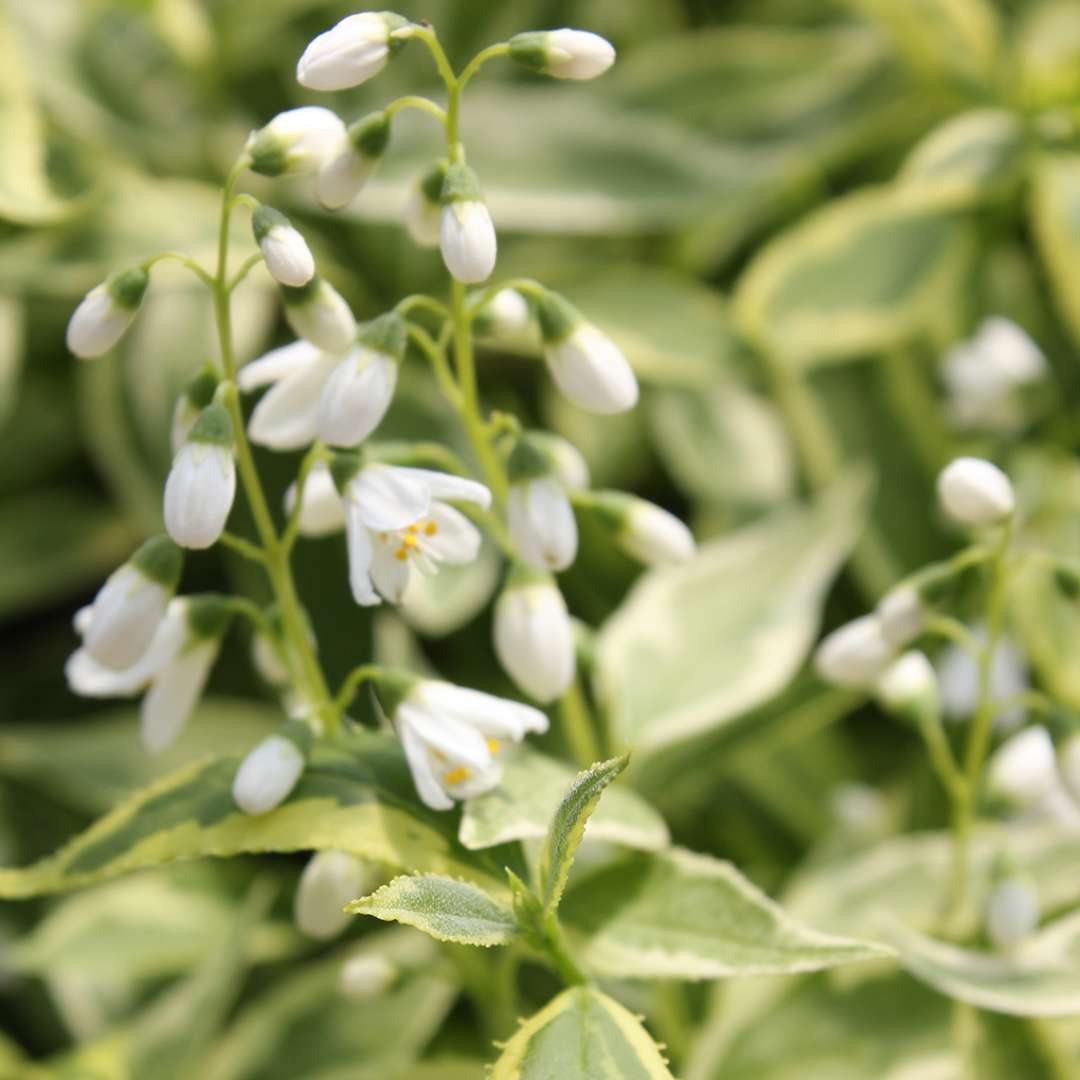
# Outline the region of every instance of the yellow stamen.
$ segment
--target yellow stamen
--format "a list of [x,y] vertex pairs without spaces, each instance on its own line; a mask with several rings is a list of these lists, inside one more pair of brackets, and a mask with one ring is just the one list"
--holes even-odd
[[498,753],[500,748],[500,743],[495,738],[487,738],[487,746],[491,754],[494,755]]
[[407,529],[408,533],[413,534],[417,532],[418,527],[415,523],[410,525],[409,525]]
[[416,548],[419,542],[414,535],[407,535],[403,537],[402,543],[405,548]]
[[449,771],[444,778],[444,782],[448,785],[453,786],[468,780],[470,773],[468,768],[464,766],[459,766],[454,769]]
[[394,555],[397,561],[406,561],[408,557],[408,550],[403,546],[398,548]]
[[426,535],[431,536],[436,534],[438,530],[437,524],[433,521],[428,521],[424,527],[424,531]]

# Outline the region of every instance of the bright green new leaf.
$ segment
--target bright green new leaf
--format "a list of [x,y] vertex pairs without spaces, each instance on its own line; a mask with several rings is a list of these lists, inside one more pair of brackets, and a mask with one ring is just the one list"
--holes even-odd
[[400,875],[370,895],[353,901],[345,908],[352,914],[370,915],[385,921],[398,922],[421,930],[437,940],[484,947],[509,944],[516,936],[517,922],[511,909],[494,900],[483,890],[468,882],[431,874]]
[[800,973],[890,955],[890,950],[867,943],[820,933],[794,920],[739,873],[731,863],[679,849],[628,858],[588,876],[567,894],[561,913],[568,928],[580,942],[586,964],[597,973],[617,977],[703,979],[748,975]]
[[[460,842],[469,849],[481,849],[517,840],[542,838],[576,772],[571,766],[523,744],[507,751],[500,785],[491,792],[468,800],[464,806],[459,833]],[[585,832],[590,838],[646,850],[657,850],[667,845],[669,837],[664,819],[641,797],[625,787],[616,787],[608,791],[589,819]]]
[[553,912],[558,906],[564,892],[576,851],[581,842],[588,819],[595,809],[605,789],[626,767],[630,756],[625,754],[620,757],[597,763],[576,776],[556,810],[540,853],[537,873],[539,885],[538,894],[546,914]]
[[1034,235],[1055,302],[1075,343],[1080,341],[1080,153],[1043,153],[1036,158],[1032,176],[1031,212]]
[[575,987],[566,990],[524,1023],[509,1041],[490,1074],[490,1080],[671,1080],[672,1076],[656,1044],[634,1016],[615,1000],[592,987]]

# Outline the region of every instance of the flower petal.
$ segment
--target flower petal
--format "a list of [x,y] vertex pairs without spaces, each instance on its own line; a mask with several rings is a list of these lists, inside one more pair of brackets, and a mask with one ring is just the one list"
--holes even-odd
[[320,349],[303,339],[271,351],[243,366],[238,373],[236,382],[240,391],[246,393],[264,386],[276,383],[308,365],[320,356]]
[[430,503],[429,489],[420,477],[412,475],[423,471],[380,464],[374,464],[361,469],[349,485],[347,497],[357,508],[363,521],[375,532],[390,531],[407,527],[420,519],[427,513]]
[[302,448],[314,441],[318,433],[317,422],[319,403],[324,388],[335,367],[336,358],[318,353],[315,358],[289,374],[270,389],[257,404],[250,419],[248,429],[251,441],[276,450],[290,450]]

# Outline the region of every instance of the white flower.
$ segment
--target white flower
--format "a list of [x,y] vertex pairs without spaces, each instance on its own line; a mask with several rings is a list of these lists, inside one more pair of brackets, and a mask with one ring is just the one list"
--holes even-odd
[[81,624],[84,649],[96,661],[109,669],[122,670],[131,667],[147,650],[176,588],[182,567],[182,552],[172,541],[165,537],[154,537],[137,550],[133,557],[110,576],[97,594]]
[[456,162],[447,168],[441,193],[440,244],[443,259],[452,276],[463,283],[477,283],[486,280],[494,270],[497,250],[496,235],[489,211],[482,199],[478,179],[474,171],[465,165]]
[[1028,810],[1043,800],[1047,793],[1060,786],[1054,747],[1048,732],[1043,726],[1033,726],[1022,730],[1011,736],[997,749],[990,760],[987,771],[987,790],[1010,805],[1015,810]]
[[398,971],[385,957],[375,954],[362,953],[349,958],[342,967],[339,985],[343,995],[353,1000],[369,1000],[382,994],[395,981]]
[[348,16],[310,42],[297,64],[297,80],[302,86],[319,91],[337,91],[360,85],[377,75],[385,66],[391,55],[391,32],[407,24],[407,20],[388,12],[364,12]]
[[442,205],[440,200],[447,167],[440,162],[416,181],[412,187],[405,210],[405,225],[410,237],[417,246],[424,248],[434,248],[440,244]]
[[576,556],[578,540],[577,526],[572,506],[565,490],[554,475],[548,474],[515,481],[510,486],[507,508],[509,530],[517,552],[523,561],[535,568],[559,572],[570,566]]
[[870,687],[893,661],[894,651],[884,635],[880,619],[874,615],[864,615],[841,626],[828,635],[818,647],[815,656],[815,666],[823,679],[841,686]]
[[544,346],[545,359],[553,379],[564,396],[583,409],[600,415],[620,413],[631,409],[637,402],[639,393],[637,381],[629,364],[615,343],[593,325],[584,321],[579,313],[561,297],[549,291],[542,294],[537,301],[537,310]]
[[[299,530],[301,535],[311,538],[329,535],[345,528],[345,505],[338,491],[329,467],[321,462],[312,467],[305,482],[299,520]],[[285,505],[286,513],[291,514],[295,505],[296,493],[296,484],[292,483],[286,492]]]
[[904,654],[892,663],[879,678],[876,687],[878,696],[885,708],[897,713],[915,713],[940,720],[940,707],[937,676],[927,657],[921,651],[913,650]]
[[348,852],[327,850],[312,854],[300,878],[294,900],[294,919],[299,930],[308,937],[323,940],[335,937],[345,928],[351,916],[343,910],[348,902],[366,894],[372,881],[371,871],[360,859]]
[[359,193],[373,173],[389,142],[390,124],[384,113],[373,113],[350,126],[345,136],[320,168],[316,183],[316,194],[322,205],[329,209],[340,209],[352,201]]
[[483,307],[477,314],[473,324],[475,332],[480,336],[495,337],[512,334],[527,327],[531,318],[531,313],[528,303],[518,290],[507,287],[499,290]]
[[263,128],[251,133],[245,147],[252,171],[269,176],[277,176],[287,173],[303,173],[317,171],[328,157],[336,151],[345,133],[345,126],[339,117],[329,109],[313,106],[305,106],[280,113]]
[[903,584],[887,593],[877,605],[876,613],[881,622],[883,633],[888,642],[895,648],[901,648],[918,635],[922,631],[926,618],[926,612],[918,591],[913,585]]
[[487,508],[491,498],[489,490],[479,483],[441,472],[373,463],[345,478],[337,477],[346,502],[346,528],[351,590],[357,603],[364,605],[379,604],[380,596],[396,604],[402,601],[412,567],[423,573],[434,574],[440,563],[461,564],[475,560],[482,538],[470,520],[443,500],[462,500]]
[[643,499],[633,498],[628,508],[625,525],[619,536],[621,546],[636,559],[648,565],[671,564],[686,561],[694,555],[696,548],[693,536],[688,527],[673,514]]
[[229,615],[221,600],[214,597],[183,597],[172,600],[148,647],[134,664],[121,671],[111,670],[98,663],[85,648],[80,648],[68,659],[65,672],[72,691],[86,697],[130,697],[146,691],[141,708],[141,732],[144,745],[152,752],[163,750],[175,740],[201,695],[219,648]]
[[1015,947],[1037,929],[1039,920],[1039,901],[1033,885],[1027,878],[1014,875],[1004,878],[993,887],[986,904],[985,921],[987,935],[996,948],[1007,951]]
[[279,732],[266,738],[244,757],[234,778],[232,789],[233,800],[244,813],[255,816],[271,811],[287,798],[299,780],[305,766],[306,754],[311,742],[311,732],[303,720],[288,722]]
[[568,494],[586,491],[590,485],[590,473],[588,465],[584,457],[576,447],[563,437],[544,431],[529,431],[529,437],[545,456],[550,467]]
[[577,80],[588,80],[603,74],[613,65],[616,55],[613,46],[601,36],[585,31],[565,28],[551,31],[528,32],[516,35],[509,41],[511,58],[537,71],[557,78]]
[[176,543],[185,548],[202,549],[212,546],[221,535],[233,503],[236,487],[236,472],[232,446],[233,438],[231,420],[223,405],[211,405],[202,412],[186,442],[174,459],[165,487],[164,516],[167,531]]
[[987,526],[998,522],[1009,516],[1015,508],[1015,499],[1011,483],[1005,473],[988,461],[970,457],[961,457],[949,464],[940,474],[937,484],[938,496],[944,511],[959,524],[974,527]]
[[306,285],[295,288],[288,286],[281,287],[287,321],[297,336],[329,353],[343,353],[354,343],[357,330],[355,319],[347,303],[333,287],[319,276],[315,276]]
[[507,584],[496,603],[494,615],[494,644],[499,661],[518,686],[533,699],[546,704],[563,695],[569,687],[575,675],[576,646],[573,626],[562,593],[548,574],[518,566],[512,571]]
[[304,238],[284,215],[271,207],[260,205],[253,214],[252,223],[254,237],[262,252],[268,270],[272,277],[281,284],[295,287],[304,286],[315,274],[314,258]]
[[115,274],[89,292],[80,303],[70,318],[66,333],[67,349],[82,360],[97,357],[112,349],[129,328],[137,313],[149,282],[148,272],[142,267],[136,266]]
[[[942,655],[937,665],[944,713],[949,720],[958,721],[969,719],[975,712],[978,696],[978,664],[968,650],[958,645],[950,645]],[[990,677],[990,693],[994,701],[1014,697],[1028,688],[1029,683],[1023,657],[1013,642],[1007,636],[1001,635],[991,660]],[[1012,729],[1022,722],[1025,712],[1022,706],[1000,710],[995,719],[995,726],[1000,729]],[[980,646],[986,641],[985,627],[970,628],[975,643]]]
[[450,809],[455,801],[470,798],[495,788],[502,776],[497,756],[504,740],[520,741],[528,731],[545,732],[549,724],[545,715],[535,708],[443,682],[389,674],[376,679],[375,692],[381,706],[399,735],[420,799],[436,811]]

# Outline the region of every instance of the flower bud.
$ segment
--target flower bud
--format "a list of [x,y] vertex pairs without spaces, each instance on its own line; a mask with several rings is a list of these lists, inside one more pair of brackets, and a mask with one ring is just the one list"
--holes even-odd
[[346,852],[329,850],[315,853],[309,860],[300,878],[294,900],[294,917],[298,929],[308,937],[320,940],[330,939],[338,935],[348,923],[350,916],[344,909],[346,904],[369,891],[371,875],[367,866],[356,856]]
[[873,685],[893,660],[894,652],[884,635],[881,620],[875,615],[864,615],[841,626],[828,635],[819,645],[815,655],[815,665],[821,678],[838,685],[865,688]]
[[632,369],[615,343],[595,327],[585,321],[577,310],[558,294],[546,290],[537,301],[537,310],[548,368],[559,390],[570,400],[581,408],[602,415],[627,411],[638,402],[638,385]]
[[550,460],[540,444],[529,435],[523,435],[507,462],[510,485],[507,510],[509,530],[519,557],[537,570],[563,571],[572,563],[577,551],[578,533],[572,506]]
[[[310,471],[305,483],[299,521],[299,530],[302,535],[309,538],[329,535],[345,528],[345,513],[344,504],[328,465],[319,462]],[[285,502],[286,513],[291,514],[295,505],[296,485],[292,483],[286,493]]]
[[171,427],[170,441],[173,454],[177,454],[187,439],[201,412],[212,402],[219,383],[217,372],[212,365],[207,364],[191,378],[177,399],[174,408]]
[[1024,811],[1038,803],[1058,784],[1058,774],[1053,743],[1047,729],[1041,726],[1033,726],[1024,729],[1006,739],[991,757],[987,770],[986,789],[989,794],[1013,811]]
[[376,954],[359,954],[346,961],[342,968],[340,979],[341,993],[352,1000],[367,1000],[379,996],[393,984],[398,974],[397,969],[385,958]]
[[939,476],[937,486],[939,500],[946,514],[960,524],[972,527],[979,527],[995,524],[1012,514],[1015,507],[1015,499],[1011,483],[1005,473],[988,461],[970,457],[961,457],[949,464]]
[[474,317],[473,328],[476,335],[484,337],[496,337],[512,334],[527,327],[531,318],[531,312],[528,302],[522,294],[513,288],[503,288],[496,293]]
[[564,489],[570,494],[587,490],[591,482],[588,464],[579,450],[565,438],[546,431],[530,431],[529,436],[534,444],[546,455],[548,462]]
[[548,573],[517,563],[513,567],[495,607],[494,620],[494,640],[496,653],[502,666],[524,692],[542,704],[550,703],[565,693],[574,678],[576,649],[574,629],[562,594]]
[[1004,952],[1014,948],[1037,929],[1039,920],[1039,903],[1034,884],[1028,876],[1013,872],[1004,872],[993,886],[986,902],[985,915],[985,926],[987,935],[995,947]]
[[315,265],[313,257],[304,238],[292,225],[285,215],[268,206],[260,205],[253,213],[252,226],[255,239],[261,250],[268,270],[273,278],[281,284],[296,287],[305,285],[315,274]]
[[280,113],[261,129],[251,133],[245,147],[251,170],[262,175],[274,177],[289,173],[304,173],[317,171],[328,157],[336,151],[345,133],[345,127],[340,118],[329,109],[313,106],[305,106]]
[[316,194],[321,204],[328,209],[339,210],[353,201],[371,176],[386,150],[390,136],[390,121],[383,112],[376,112],[352,124],[334,152],[324,162],[319,172],[316,184]]
[[434,248],[440,244],[442,206],[441,201],[443,185],[447,170],[445,162],[438,162],[414,184],[406,207],[405,222],[408,233],[415,244],[423,248]]
[[175,458],[166,483],[164,499],[164,516],[168,533],[179,546],[195,549],[207,548],[217,541],[223,530],[235,497],[236,475],[233,453],[233,433],[231,420],[224,406],[212,404],[201,413],[185,443]]
[[495,230],[488,210],[482,198],[476,173],[466,165],[457,163],[449,166],[446,172],[441,193],[440,245],[443,258],[449,272],[458,280],[465,283],[477,283],[486,280],[494,270],[497,245]]
[[590,509],[602,519],[610,531],[616,544],[630,557],[649,566],[679,563],[692,557],[696,549],[694,538],[687,526],[676,516],[646,500],[619,491],[598,491],[578,495],[575,501],[581,507]]
[[902,584],[885,595],[876,608],[876,613],[881,623],[883,633],[887,641],[895,648],[901,648],[920,634],[925,623],[926,611],[917,589],[912,584]]
[[392,32],[409,24],[407,19],[392,12],[364,12],[348,16],[310,42],[297,64],[297,81],[307,88],[320,91],[337,91],[360,85],[377,75],[405,42],[391,37]]
[[611,67],[615,59],[615,50],[605,38],[590,32],[565,28],[557,30],[520,33],[510,39],[510,58],[535,71],[561,79],[586,80],[600,76]]
[[876,690],[879,699],[886,710],[916,722],[940,722],[941,711],[936,673],[926,656],[921,651],[913,650],[904,654],[887,668],[878,680]]
[[67,347],[77,358],[86,359],[98,357],[111,349],[128,329],[138,311],[149,283],[148,271],[141,266],[134,266],[113,274],[87,294],[73,313],[67,327],[66,338]]
[[243,812],[255,816],[270,812],[288,797],[302,774],[312,737],[310,728],[304,721],[296,720],[286,724],[276,733],[266,738],[243,759],[234,778],[232,793],[234,801]]
[[290,681],[290,672],[283,659],[284,641],[278,625],[280,616],[273,627],[273,637],[258,629],[252,637],[251,648],[252,663],[261,678],[270,686],[276,688],[286,688]]
[[348,305],[338,292],[322,278],[316,275],[305,285],[299,287],[281,286],[286,318],[290,326],[297,335],[322,350],[332,353],[343,353],[354,343],[357,331],[356,322]]

